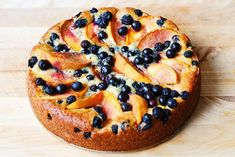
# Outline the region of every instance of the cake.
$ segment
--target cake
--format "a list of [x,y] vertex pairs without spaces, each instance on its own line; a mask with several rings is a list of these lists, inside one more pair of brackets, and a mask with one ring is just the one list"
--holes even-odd
[[89,10],[80,12],[72,18],[58,23],[49,29],[42,37],[37,45],[33,47],[28,61],[27,84],[27,90],[32,108],[39,121],[52,133],[69,143],[90,149],[106,151],[123,151],[137,149],[158,144],[172,136],[184,123],[190,116],[195,108],[199,97],[200,85],[200,76],[199,61],[188,37],[179,31],[178,27],[171,21],[161,16],[152,16],[138,9],[128,7],[120,9],[111,7],[97,9],[93,8]]

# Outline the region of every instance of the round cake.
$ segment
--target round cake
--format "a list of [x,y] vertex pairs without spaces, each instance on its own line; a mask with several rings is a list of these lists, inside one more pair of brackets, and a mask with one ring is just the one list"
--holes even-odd
[[80,12],[70,19],[58,23],[49,29],[43,36],[39,42],[32,50],[28,63],[27,88],[30,101],[35,114],[41,123],[50,131],[67,142],[90,149],[109,151],[119,151],[130,150],[157,144],[170,137],[180,128],[189,117],[193,111],[199,98],[200,78],[199,62],[188,37],[179,31],[178,27],[171,21],[161,16],[152,16],[138,9],[128,7],[120,9],[111,7],[97,9],[93,8],[89,10]]

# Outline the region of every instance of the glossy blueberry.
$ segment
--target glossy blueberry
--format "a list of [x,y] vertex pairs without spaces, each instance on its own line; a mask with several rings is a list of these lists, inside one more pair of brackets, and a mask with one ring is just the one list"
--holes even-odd
[[62,94],[66,92],[67,88],[67,86],[63,84],[60,84],[56,86],[57,93]]
[[100,90],[104,90],[109,86],[104,82],[102,82],[98,84],[99,91]]
[[161,93],[163,88],[159,85],[156,85],[152,87],[152,92],[157,96],[159,96]]
[[44,93],[50,95],[55,95],[56,93],[56,89],[54,87],[47,85],[46,84],[43,88]]
[[143,96],[148,100],[150,100],[154,99],[154,95],[153,92],[148,92]]
[[91,132],[83,132],[84,138],[87,139],[91,137]]
[[170,97],[167,101],[167,106],[171,108],[175,108],[177,105],[177,101],[175,99],[171,98]]
[[90,11],[90,13],[94,13],[98,12],[97,8],[95,8],[93,7]]
[[173,49],[168,49],[166,52],[166,56],[169,58],[174,58],[176,55],[175,51],[171,50]]
[[99,26],[101,28],[106,28],[108,25],[108,20],[105,19],[101,16],[100,16],[96,19],[95,20],[95,24]]
[[109,65],[103,65],[101,68],[101,73],[102,75],[106,75],[112,72],[112,71]]
[[137,52],[135,51],[128,51],[128,57],[137,55]]
[[98,113],[101,114],[99,113],[103,113],[102,108],[98,106],[95,106],[93,109]]
[[143,64],[144,61],[142,57],[138,56],[136,57],[135,58],[133,62],[137,65],[139,65]]
[[155,106],[157,107],[154,107],[152,111],[152,116],[153,114],[154,118],[157,118],[162,119],[164,115],[164,112],[162,108]]
[[114,60],[113,56],[109,55],[107,55],[109,56],[102,60],[102,61],[104,65],[108,65],[113,66],[114,62]]
[[80,69],[76,70],[75,69],[73,76],[76,77],[80,77],[83,73],[84,72]]
[[156,43],[154,47],[154,48],[156,52],[160,52],[164,50],[165,49],[164,44],[160,43]]
[[151,117],[153,116],[147,113],[145,114],[144,114],[142,118],[142,122],[148,123],[148,124],[152,123],[152,119],[154,119]]
[[54,33],[51,33],[50,38],[51,41],[53,41],[57,39],[59,39],[59,38],[58,34]]
[[124,112],[127,111],[131,111],[132,109],[132,107],[129,103],[123,102],[121,105],[122,112],[123,110]]
[[144,55],[148,55],[153,53],[153,50],[149,48],[145,48],[142,52]]
[[52,66],[48,60],[40,60],[38,64],[39,68],[44,71],[45,70],[47,70],[51,68]]
[[72,83],[71,87],[74,91],[78,91],[82,90],[83,86],[84,85],[80,82],[78,81],[73,83]]
[[174,35],[172,38],[172,40],[176,42],[179,41],[179,36],[178,35]]
[[87,55],[91,53],[89,50],[90,49],[85,48],[87,49],[82,49],[81,52],[82,53]]
[[77,19],[79,20],[75,21],[74,25],[76,26],[74,27],[80,28],[85,27],[87,23],[87,19],[86,19],[80,18],[82,19]]
[[128,30],[128,28],[124,26],[120,27],[118,30],[118,34],[121,36],[123,36],[127,34]]
[[89,48],[91,44],[88,40],[83,40],[81,43],[81,47],[85,49]]
[[125,102],[129,99],[129,95],[124,93],[120,93],[118,96],[118,100]]
[[141,24],[139,21],[135,21],[132,23],[132,27],[135,31],[139,31],[140,30],[142,25]]
[[36,56],[32,56],[28,61],[28,66],[31,68],[35,67],[34,66],[38,61],[37,57]]
[[158,98],[160,104],[164,106],[167,104],[167,97],[163,95]]
[[161,58],[160,54],[157,53],[153,55],[153,58],[157,61],[159,61]]
[[121,87],[121,92],[124,93],[128,93],[132,90],[131,89],[128,85],[125,85]]
[[118,125],[112,125],[111,127],[112,131],[114,134],[118,134]]
[[165,49],[169,47],[171,42],[167,40],[167,41],[164,42],[164,45]]
[[144,58],[144,62],[149,64],[150,63],[154,62],[153,61],[153,57],[149,56],[145,56]]
[[101,40],[106,39],[108,36],[106,32],[104,31],[100,31],[98,34],[98,38]]
[[170,96],[173,97],[178,97],[179,95],[178,91],[174,90],[172,90]]
[[54,50],[58,52],[64,51],[63,50],[63,46],[64,45],[60,44],[56,46],[54,46]]
[[198,66],[199,64],[199,62],[195,60],[193,60],[192,63],[193,66]]
[[139,17],[143,15],[143,12],[139,9],[135,9],[134,12],[138,17],[139,15]]
[[129,50],[128,46],[122,46],[121,51],[122,52],[124,53],[129,51]]
[[122,24],[129,25],[131,25],[133,23],[133,19],[132,16],[127,14],[128,15],[124,15],[121,19]]
[[93,124],[92,122],[93,126],[93,127],[101,129],[103,127],[102,124],[102,119],[100,117],[96,116],[93,118]]
[[135,89],[136,90],[138,91],[141,87],[141,85],[137,82],[136,81],[132,83],[132,85]]
[[90,74],[86,76],[87,80],[93,80],[94,79],[94,75]]
[[175,52],[176,52],[180,51],[181,47],[181,45],[179,43],[175,42],[173,44],[172,42],[171,49]]
[[171,89],[169,88],[163,88],[162,90],[162,94],[166,96],[170,96],[171,92]]
[[44,86],[46,84],[45,80],[44,80],[41,78],[36,78],[35,83],[37,86]]
[[107,120],[107,116],[102,112],[103,113],[99,113],[99,115],[103,121],[106,121]]
[[120,82],[119,81],[117,78],[112,76],[109,80],[108,78],[108,83],[113,85],[114,86],[118,86]]
[[100,47],[96,45],[92,45],[87,49],[93,54],[97,54],[98,51]]
[[106,58],[107,56],[108,58],[108,56],[107,52],[103,51],[98,53],[98,58],[102,60]]
[[158,26],[162,27],[167,19],[162,17],[159,17],[161,18],[157,20],[156,23]]
[[90,86],[90,90],[94,92],[98,91],[97,90],[97,86],[94,84]]
[[193,56],[193,52],[190,50],[188,50],[184,52],[184,56],[187,58],[191,58]]
[[148,102],[149,106],[153,107],[157,105],[157,103],[154,99],[149,101]]
[[111,21],[113,16],[111,12],[109,11],[107,11],[103,13],[102,16],[105,20],[110,21]]
[[184,100],[188,99],[190,95],[189,94],[187,91],[183,91],[181,94],[181,98]]
[[109,47],[109,51],[113,53],[115,52],[115,49],[113,47]]

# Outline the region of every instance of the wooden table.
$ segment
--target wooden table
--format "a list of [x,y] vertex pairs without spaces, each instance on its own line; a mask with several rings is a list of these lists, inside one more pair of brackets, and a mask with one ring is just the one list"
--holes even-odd
[[0,156],[4,157],[13,156],[22,156],[27,157],[46,156],[50,157],[55,156],[64,156],[68,157],[75,156],[94,156],[98,157],[110,156],[111,153],[103,153],[85,150],[68,144],[56,138],[42,127],[33,114],[27,98],[25,84],[25,77],[26,65],[30,50],[38,41],[38,40],[47,29],[58,21],[68,18],[85,9],[89,9],[93,6],[99,7],[104,6],[114,6],[119,7],[130,6],[140,8],[154,15],[161,15],[174,20],[181,30],[188,34],[200,57],[202,74],[202,85],[200,101],[195,112],[185,127],[172,139],[156,147],[144,150],[124,153],[113,153],[112,156],[144,156],[142,155],[154,156],[235,156],[235,2],[231,0],[221,2],[220,0],[196,1],[190,3],[186,0],[174,1],[169,1],[144,0],[146,1],[137,0],[133,1],[121,0],[116,1],[112,0],[100,0],[95,2],[91,0],[81,1],[71,0],[70,2],[61,0],[57,1],[49,0],[12,2],[12,1],[1,0],[0,5],[0,108]]

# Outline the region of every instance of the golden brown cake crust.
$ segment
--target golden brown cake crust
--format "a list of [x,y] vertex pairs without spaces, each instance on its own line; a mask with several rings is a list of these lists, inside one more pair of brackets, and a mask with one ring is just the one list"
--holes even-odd
[[[149,146],[159,143],[173,135],[185,122],[189,118],[196,106],[197,102],[199,98],[200,90],[200,70],[198,69],[192,74],[193,79],[189,79],[188,84],[186,82],[185,88],[190,89],[189,93],[190,97],[186,100],[178,104],[176,108],[172,111],[168,121],[167,122],[163,122],[158,119],[153,119],[153,124],[151,128],[143,131],[139,130],[135,127],[127,127],[125,131],[121,131],[117,134],[115,134],[109,130],[105,130],[101,132],[92,132],[92,126],[88,122],[83,120],[87,117],[83,114],[74,112],[71,112],[65,108],[55,104],[53,100],[47,99],[39,99],[35,97],[38,92],[37,88],[38,88],[35,84],[35,77],[33,73],[29,70],[27,74],[27,89],[31,105],[34,112],[39,121],[50,131],[59,137],[70,143],[87,148],[96,150],[109,151],[120,151],[131,150]],[[59,32],[61,25],[65,22],[60,22],[48,30],[48,32],[44,35],[40,41],[40,43],[45,43],[50,36],[51,32]],[[167,21],[167,25],[173,29],[178,30],[177,26],[171,21]],[[85,132],[91,132],[91,137],[86,139],[83,134]],[[189,40],[185,35],[185,40]],[[79,131],[74,130],[79,127]],[[169,85],[170,88],[174,86]],[[177,85],[175,88],[178,89]],[[198,58],[194,56],[196,59]]]

